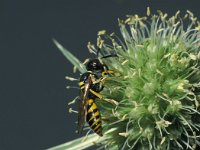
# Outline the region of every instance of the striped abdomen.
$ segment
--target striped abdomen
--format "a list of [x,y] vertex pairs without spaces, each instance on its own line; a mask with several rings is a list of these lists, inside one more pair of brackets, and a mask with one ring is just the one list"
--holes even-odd
[[87,102],[87,111],[86,120],[88,123],[91,129],[100,136],[104,136],[102,134],[102,125],[100,112],[97,107],[97,105],[95,103],[93,99],[88,99]]

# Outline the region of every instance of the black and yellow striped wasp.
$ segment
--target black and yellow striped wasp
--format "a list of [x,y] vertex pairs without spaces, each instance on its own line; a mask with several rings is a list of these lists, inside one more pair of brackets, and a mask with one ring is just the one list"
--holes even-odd
[[95,58],[96,59],[90,59],[86,65],[87,72],[86,72],[81,75],[79,85],[81,90],[80,91],[80,98],[81,100],[79,104],[78,124],[78,133],[81,133],[85,122],[86,121],[94,132],[100,136],[103,136],[102,131],[102,121],[100,112],[95,102],[96,97],[97,98],[102,99],[102,95],[99,93],[104,89],[103,85],[101,81],[105,79],[107,74],[108,75],[112,73],[105,64],[101,63],[99,59]]

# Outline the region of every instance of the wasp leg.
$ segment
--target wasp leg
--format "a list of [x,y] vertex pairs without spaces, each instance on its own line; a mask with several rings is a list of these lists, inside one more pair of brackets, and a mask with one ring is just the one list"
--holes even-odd
[[97,92],[93,91],[95,90],[89,89],[92,94],[93,94],[100,99],[103,99],[103,96]]
[[105,70],[107,71],[103,71],[101,74],[103,78],[104,77],[107,75],[111,75],[114,74],[114,71],[110,70]]
[[116,54],[111,54],[109,55],[108,55],[101,57],[101,59],[104,58],[114,57],[118,57],[118,55]]

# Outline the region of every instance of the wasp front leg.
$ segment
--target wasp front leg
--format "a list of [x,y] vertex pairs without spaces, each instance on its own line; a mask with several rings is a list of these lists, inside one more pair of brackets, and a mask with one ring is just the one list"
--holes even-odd
[[114,71],[110,70],[106,70],[102,72],[101,75],[103,77],[107,76],[115,74],[114,73]]

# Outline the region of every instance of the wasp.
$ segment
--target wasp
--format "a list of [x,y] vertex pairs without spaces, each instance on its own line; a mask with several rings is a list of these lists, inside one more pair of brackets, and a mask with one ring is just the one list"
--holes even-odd
[[99,59],[95,58],[96,59],[90,59],[86,65],[87,72],[86,72],[81,75],[79,84],[80,88],[80,98],[81,100],[79,104],[78,123],[78,133],[81,133],[85,122],[86,121],[94,132],[100,136],[103,136],[102,131],[102,121],[100,112],[95,102],[96,97],[97,98],[102,99],[102,95],[99,93],[104,89],[103,85],[101,81],[107,77],[104,76],[111,74],[112,72],[105,64],[101,63]]

